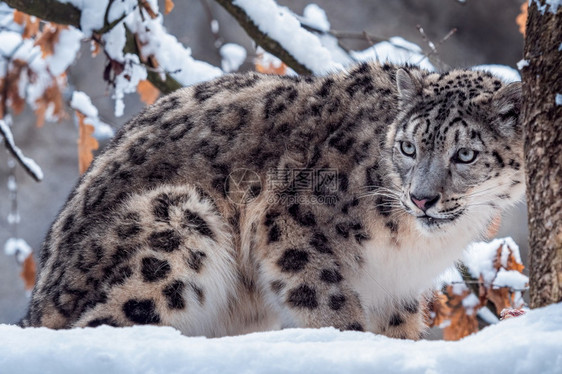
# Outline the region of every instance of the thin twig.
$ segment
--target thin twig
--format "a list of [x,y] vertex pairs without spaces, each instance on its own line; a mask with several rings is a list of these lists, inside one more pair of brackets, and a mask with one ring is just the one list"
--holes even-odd
[[[327,32],[320,30],[309,25],[302,25],[304,28],[309,30],[318,34],[324,34],[330,35],[338,39],[338,42],[343,39],[351,39],[364,40],[371,46],[377,43],[383,42],[387,42],[398,49],[402,49],[409,52],[416,53],[420,53],[416,50],[414,50],[405,46],[394,43],[391,40],[371,34],[366,31],[358,32],[348,32],[336,30],[331,29]],[[340,47],[346,51],[349,55],[349,50],[339,43]]]
[[457,28],[453,28],[438,42],[439,46],[440,46],[451,37],[451,36],[455,34],[458,30]]
[[[387,40],[364,31],[360,33],[354,32],[350,32],[335,30],[332,29],[327,32],[331,35],[339,39],[355,39],[364,40],[368,41],[371,45],[380,42]],[[318,31],[320,30],[315,30]]]
[[418,64],[426,58],[430,59],[430,57],[434,57],[435,60],[441,69],[442,68],[448,69],[451,67],[443,61],[440,56],[438,50],[438,45],[439,47],[453,35],[457,32],[457,27],[452,29],[436,44],[429,39],[424,30],[422,26],[418,24],[417,26],[416,26],[422,38],[427,44],[430,49],[430,52],[424,54],[424,57],[416,63]]

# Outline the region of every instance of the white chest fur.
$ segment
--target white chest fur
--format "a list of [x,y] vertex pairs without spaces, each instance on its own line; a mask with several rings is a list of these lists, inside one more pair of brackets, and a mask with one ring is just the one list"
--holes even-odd
[[363,262],[361,268],[351,279],[352,286],[358,292],[366,313],[370,329],[376,332],[381,317],[385,317],[392,310],[404,302],[408,302],[419,297],[421,293],[431,288],[435,279],[461,257],[463,251],[467,244],[476,239],[482,223],[468,226],[463,224],[457,225],[445,236],[423,236],[414,226],[400,231],[396,237],[381,236],[364,243]]

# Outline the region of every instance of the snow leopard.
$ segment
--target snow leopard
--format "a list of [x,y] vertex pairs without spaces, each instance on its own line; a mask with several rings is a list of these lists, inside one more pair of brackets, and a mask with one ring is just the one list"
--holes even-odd
[[178,90],[162,98],[124,125],[79,181],[46,236],[40,255],[41,267],[23,326],[44,326],[56,329],[99,326],[170,325],[188,336],[217,337],[293,327],[365,331],[403,339],[420,339],[425,329],[424,296],[436,277],[460,258],[465,245],[483,236],[493,219],[522,198],[524,191],[523,138],[520,118],[521,83],[506,83],[486,72],[458,69],[439,74],[416,67],[373,63],[360,63],[344,71],[320,76],[277,76],[254,73],[234,74]]

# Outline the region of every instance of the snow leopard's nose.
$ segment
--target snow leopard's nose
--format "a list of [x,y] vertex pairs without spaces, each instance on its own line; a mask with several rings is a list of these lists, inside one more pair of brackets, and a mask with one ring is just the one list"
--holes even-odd
[[440,198],[440,195],[428,196],[419,197],[415,196],[412,194],[410,194],[410,197],[413,203],[420,209],[425,213],[426,211],[437,203]]

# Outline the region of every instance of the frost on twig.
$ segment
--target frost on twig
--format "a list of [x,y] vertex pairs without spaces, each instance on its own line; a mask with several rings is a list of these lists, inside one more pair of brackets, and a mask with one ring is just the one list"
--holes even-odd
[[27,173],[31,175],[36,181],[40,182],[43,178],[43,173],[41,169],[37,163],[32,159],[25,156],[22,152],[16,145],[14,141],[12,133],[9,126],[7,122],[0,118],[0,133],[4,139],[4,142],[8,150],[17,160]]

